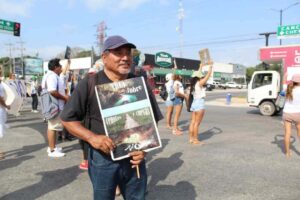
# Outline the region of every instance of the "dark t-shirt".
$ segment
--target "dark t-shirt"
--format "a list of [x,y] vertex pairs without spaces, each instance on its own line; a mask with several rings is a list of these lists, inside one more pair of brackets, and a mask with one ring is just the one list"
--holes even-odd
[[[81,80],[78,84],[76,88],[73,92],[71,97],[67,103],[64,107],[64,109],[61,114],[61,119],[68,122],[73,121],[81,121],[86,119],[86,114],[90,120],[89,124],[90,130],[96,134],[105,135],[105,132],[101,115],[95,92],[89,97],[90,93],[88,85],[88,76]],[[156,122],[164,118],[163,117],[152,92],[147,83],[146,84],[152,108]],[[106,76],[103,70],[94,75],[96,81],[95,85],[109,83],[113,82]],[[131,74],[127,78],[132,78],[135,76]],[[88,111],[91,114],[87,114]],[[94,77],[89,77],[92,78]]]

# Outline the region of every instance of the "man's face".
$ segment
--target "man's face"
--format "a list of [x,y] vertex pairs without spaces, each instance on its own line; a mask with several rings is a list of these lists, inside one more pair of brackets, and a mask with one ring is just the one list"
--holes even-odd
[[106,69],[116,74],[117,75],[124,75],[129,73],[131,68],[132,60],[131,49],[128,47],[119,47],[119,48],[111,50],[108,51],[103,53],[102,58]]
[[55,68],[54,72],[58,75],[60,75],[60,74],[62,71],[62,66],[60,64],[59,66]]

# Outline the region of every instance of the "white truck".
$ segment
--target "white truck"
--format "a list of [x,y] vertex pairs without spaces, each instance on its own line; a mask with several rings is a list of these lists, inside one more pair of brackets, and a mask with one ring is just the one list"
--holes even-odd
[[271,116],[281,111],[281,108],[275,102],[278,97],[280,92],[285,90],[287,82],[291,79],[292,75],[296,73],[300,73],[300,45],[293,45],[289,46],[265,47],[260,49],[260,60],[261,60],[267,63],[282,63],[282,72],[280,73],[276,71],[258,71],[254,72],[248,86],[248,98],[247,96],[248,105],[254,107],[258,107],[262,115]]
[[267,115],[269,116],[273,115],[281,110],[278,106],[275,105],[276,100],[281,89],[282,91],[280,74],[276,71],[256,71],[252,76],[251,80],[248,86],[248,95],[247,99],[249,107],[250,106],[257,107],[260,109],[260,113],[263,115]]

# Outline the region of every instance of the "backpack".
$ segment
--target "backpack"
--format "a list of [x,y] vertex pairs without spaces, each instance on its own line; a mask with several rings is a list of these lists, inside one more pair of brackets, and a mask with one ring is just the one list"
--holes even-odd
[[[41,102],[42,114],[46,120],[50,120],[58,116],[59,112],[59,109],[58,100],[47,91],[47,78],[46,76],[45,84],[45,88],[41,93],[40,98],[41,96]],[[58,90],[58,82],[57,84],[57,92]]]
[[161,89],[159,94],[161,98],[162,98],[165,102],[168,96],[168,93],[166,89],[166,87],[164,84]]

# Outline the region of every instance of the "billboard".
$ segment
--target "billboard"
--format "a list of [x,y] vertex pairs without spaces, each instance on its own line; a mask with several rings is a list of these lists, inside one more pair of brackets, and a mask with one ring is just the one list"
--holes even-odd
[[286,77],[285,78],[284,76],[285,80],[290,80],[290,79],[292,75],[300,70],[300,45],[292,45],[288,46],[284,46],[266,47],[260,49],[259,53],[259,57],[261,61],[266,62],[271,62],[273,61],[282,62],[283,70],[284,73]]
[[24,59],[25,73],[26,75],[41,74],[43,73],[43,60],[39,58],[26,58]]

